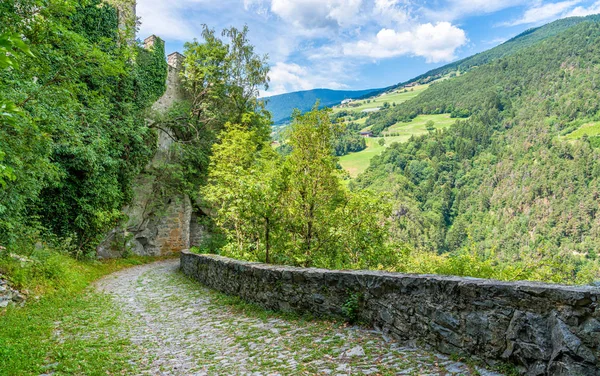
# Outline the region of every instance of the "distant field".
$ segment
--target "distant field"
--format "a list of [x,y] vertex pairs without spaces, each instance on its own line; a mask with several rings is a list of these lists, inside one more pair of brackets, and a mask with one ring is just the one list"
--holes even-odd
[[413,135],[418,135],[427,133],[426,124],[430,120],[434,122],[434,128],[445,128],[451,126],[457,119],[450,118],[450,114],[442,114],[438,115],[420,115],[411,122],[407,123],[403,122],[397,123],[386,130],[383,134],[400,133],[400,135],[408,135],[408,138]]
[[565,136],[566,139],[579,139],[585,135],[590,136],[600,136],[600,122],[593,122],[582,125],[580,128]]
[[399,123],[392,126],[386,133],[398,133],[398,136],[389,136],[382,138],[386,141],[384,146],[380,146],[378,142],[380,138],[366,138],[367,148],[361,152],[351,153],[340,158],[340,165],[347,171],[353,179],[368,168],[371,159],[380,153],[391,144],[395,142],[405,142],[409,140],[411,136],[425,134],[428,132],[425,128],[428,121],[430,120],[434,121],[434,127],[437,129],[447,128],[457,120],[451,119],[449,114],[442,114],[440,115],[421,115],[416,118],[410,123]]
[[415,97],[430,86],[426,84],[407,89],[405,93],[403,88],[392,93],[381,95],[371,99],[356,101],[352,102],[355,104],[357,103],[360,105],[356,107],[342,107],[338,106],[333,108],[334,113],[344,110],[355,112],[359,112],[367,109],[371,109],[384,106],[383,105],[386,101],[391,105],[394,103],[399,104]]

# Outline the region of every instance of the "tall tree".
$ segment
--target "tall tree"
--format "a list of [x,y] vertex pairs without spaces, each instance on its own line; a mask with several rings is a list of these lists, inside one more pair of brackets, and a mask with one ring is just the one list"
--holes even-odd
[[255,130],[249,130],[243,126],[228,123],[220,138],[220,142],[214,145],[207,185],[201,190],[203,198],[212,209],[215,222],[225,233],[230,241],[228,253],[243,258],[256,258],[270,263],[272,245],[280,239],[282,197],[283,187],[279,169],[280,161],[276,152],[265,142]]
[[330,121],[329,110],[318,110],[318,103],[314,110],[303,115],[297,112],[289,129],[288,142],[292,150],[286,161],[284,168],[284,173],[289,180],[289,188],[286,197],[289,225],[292,235],[291,241],[294,248],[303,251],[296,255],[296,262],[302,264],[310,264],[314,253],[326,252],[334,240],[334,236],[330,230],[335,220],[334,215],[335,209],[344,199],[344,192],[340,184],[339,173],[336,167],[337,159],[334,155],[334,147],[335,137],[341,132],[341,126]]
[[200,186],[205,183],[212,146],[218,139],[220,133],[228,123],[241,125],[256,132],[263,141],[268,141],[270,132],[270,115],[264,109],[263,104],[257,99],[260,88],[268,89],[268,66],[265,56],[257,55],[247,37],[248,30],[246,26],[241,30],[232,27],[223,31],[221,37],[205,25],[202,34],[202,41],[194,41],[185,44],[185,58],[183,63],[182,80],[188,99],[187,103],[180,103],[173,107],[169,116],[159,120],[162,125],[170,129],[174,134],[176,142],[174,147],[178,150],[177,157],[169,168],[173,171],[170,175],[177,181],[177,188],[193,196]]

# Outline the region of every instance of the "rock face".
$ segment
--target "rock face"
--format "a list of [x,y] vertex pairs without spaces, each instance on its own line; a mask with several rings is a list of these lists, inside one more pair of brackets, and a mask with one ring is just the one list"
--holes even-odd
[[[171,148],[175,136],[162,129],[158,131],[157,150],[152,160],[144,171],[136,179],[134,183],[134,197],[131,204],[122,210],[128,219],[126,224],[111,231],[97,249],[98,258],[112,258],[121,257],[124,253],[129,252],[139,255],[158,256],[176,252],[182,249],[197,245],[206,234],[204,228],[197,222],[203,214],[198,210],[194,211],[189,197],[182,195],[176,195],[169,197],[163,197],[160,181],[155,174],[156,168],[170,160],[171,156]],[[153,111],[162,112],[167,111],[175,102],[184,99],[180,75],[182,69],[183,55],[176,52],[168,55],[168,72],[165,92],[152,107]],[[146,49],[152,48],[158,37],[150,36],[143,42]]]
[[26,297],[25,293],[23,293],[11,287],[7,279],[0,273],[0,310],[8,306],[13,304],[20,305],[24,304]]
[[600,375],[600,287],[575,287],[526,282],[502,282],[478,279],[427,275],[414,275],[368,271],[336,271],[275,266],[238,261],[212,255],[197,255],[184,250],[181,255],[181,267],[184,273],[210,287],[261,305],[268,309],[314,313],[320,315],[344,316],[343,306],[359,297],[355,310],[358,318],[400,339],[414,340],[448,354],[469,355],[492,363],[501,361],[514,363],[524,375]]

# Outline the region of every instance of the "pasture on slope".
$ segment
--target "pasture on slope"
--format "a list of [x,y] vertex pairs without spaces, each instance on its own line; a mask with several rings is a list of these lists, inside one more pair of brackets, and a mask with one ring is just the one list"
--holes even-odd
[[565,138],[569,140],[573,140],[582,138],[585,135],[589,137],[593,137],[600,136],[600,122],[590,122],[584,124],[580,127],[572,132],[566,135]]
[[384,93],[376,97],[352,102],[352,106],[345,107],[337,106],[332,109],[334,114],[345,110],[351,112],[359,112],[366,110],[383,107],[384,103],[388,102],[391,106],[394,102],[397,105],[415,97],[428,88],[430,84],[426,84],[422,85],[418,85],[412,88],[400,89],[390,93]]
[[394,125],[384,132],[385,145],[379,145],[378,141],[383,138],[366,138],[367,148],[359,152],[348,154],[339,158],[340,165],[354,178],[364,171],[369,165],[370,161],[374,156],[378,155],[390,145],[396,142],[406,142],[413,136],[419,136],[427,133],[426,125],[428,121],[434,121],[434,129],[443,129],[448,127],[454,123],[456,119],[450,118],[450,114],[441,114],[437,115],[421,115],[417,117],[411,122],[401,122]]

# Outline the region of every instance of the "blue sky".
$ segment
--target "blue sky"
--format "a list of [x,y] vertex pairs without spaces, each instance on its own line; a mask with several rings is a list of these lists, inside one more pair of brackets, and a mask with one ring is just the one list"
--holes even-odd
[[600,0],[566,0],[562,1],[522,0],[167,0],[138,0],[137,13],[142,22],[138,36],[141,40],[153,33],[165,39],[167,52],[183,51],[183,43],[200,37],[202,23],[219,30],[229,26],[242,27],[246,23],[250,30],[250,40],[260,54],[268,54],[270,67],[270,89],[262,94],[267,95],[317,88],[346,89],[360,89],[384,87],[409,79],[436,67],[493,47],[525,30],[559,18],[600,13]]

